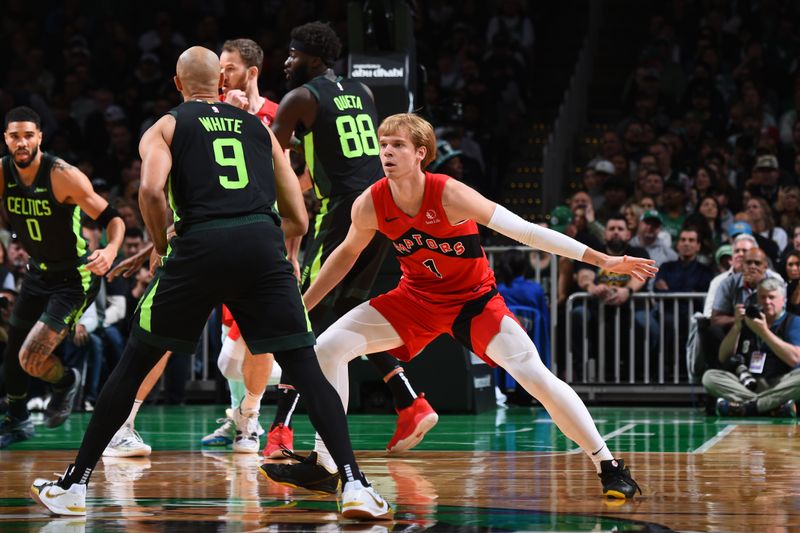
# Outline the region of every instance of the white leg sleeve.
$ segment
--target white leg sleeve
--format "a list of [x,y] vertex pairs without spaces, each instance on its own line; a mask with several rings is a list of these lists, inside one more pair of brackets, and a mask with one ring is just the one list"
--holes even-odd
[[[343,316],[318,337],[315,349],[323,373],[339,394],[346,412],[349,400],[349,385],[348,362],[359,356],[389,350],[400,346],[404,343],[391,324],[374,308],[368,302],[364,302]],[[331,471],[336,471],[337,467],[317,434],[315,446],[321,464]]]
[[567,437],[576,442],[597,466],[599,461],[613,458],[604,443],[587,409],[575,391],[564,382],[559,379],[542,363],[535,345],[518,323],[509,317],[504,317],[501,323],[501,330],[490,342],[487,347],[487,355],[501,366],[536,399],[541,402],[559,428]]
[[241,336],[235,341],[226,336],[223,341],[222,349],[218,358],[218,367],[223,376],[230,380],[243,380],[242,368],[245,352],[245,343]]

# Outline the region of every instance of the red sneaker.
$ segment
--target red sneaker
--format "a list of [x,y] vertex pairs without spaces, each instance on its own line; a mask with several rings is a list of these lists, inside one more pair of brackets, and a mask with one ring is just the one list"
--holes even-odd
[[293,451],[293,430],[283,424],[279,424],[269,431],[266,444],[262,454],[265,458],[274,459],[283,459],[282,447],[286,447],[289,451]]
[[402,409],[398,411],[397,427],[395,432],[388,444],[386,450],[391,453],[397,453],[409,450],[421,442],[425,434],[433,428],[438,421],[438,416],[425,398],[424,394],[420,394],[409,407]]

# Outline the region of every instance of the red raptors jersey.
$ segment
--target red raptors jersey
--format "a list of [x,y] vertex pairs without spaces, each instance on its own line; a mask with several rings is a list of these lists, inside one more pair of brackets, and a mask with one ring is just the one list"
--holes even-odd
[[392,241],[403,274],[398,287],[408,290],[425,300],[437,302],[462,301],[475,298],[489,291],[495,284],[494,274],[490,268],[483,249],[480,244],[477,224],[472,219],[456,225],[449,224],[442,206],[442,193],[449,176],[426,172],[425,190],[422,205],[416,216],[410,217],[398,208],[392,197],[388,181],[385,177],[371,186],[371,193],[378,221],[379,230]]
[[256,115],[265,125],[270,126],[274,119],[276,115],[278,108],[278,104],[272,101],[265,97],[264,103],[260,109],[256,113]]

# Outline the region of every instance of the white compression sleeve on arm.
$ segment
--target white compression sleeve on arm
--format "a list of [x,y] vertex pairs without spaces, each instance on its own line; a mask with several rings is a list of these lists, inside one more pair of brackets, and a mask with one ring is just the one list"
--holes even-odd
[[494,212],[487,226],[491,229],[516,240],[533,248],[567,257],[576,260],[582,260],[584,253],[588,247],[572,238],[555,231],[526,221],[501,205],[497,204]]

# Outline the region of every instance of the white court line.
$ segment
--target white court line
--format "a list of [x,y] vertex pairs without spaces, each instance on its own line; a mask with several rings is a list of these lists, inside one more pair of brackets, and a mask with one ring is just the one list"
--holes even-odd
[[[638,423],[629,423],[605,435],[602,435],[601,438],[606,441],[618,436],[623,433],[635,427]],[[579,447],[570,451],[566,454],[576,454],[583,453],[583,449]]]
[[693,454],[703,454],[719,442],[734,430],[738,426],[734,424],[730,424],[732,425],[727,425],[721,430],[713,437],[704,443],[698,448],[691,452]]

